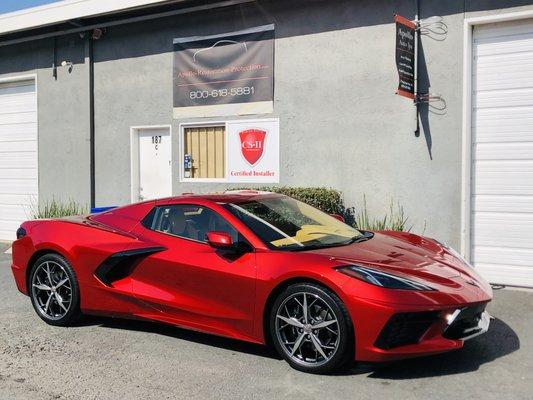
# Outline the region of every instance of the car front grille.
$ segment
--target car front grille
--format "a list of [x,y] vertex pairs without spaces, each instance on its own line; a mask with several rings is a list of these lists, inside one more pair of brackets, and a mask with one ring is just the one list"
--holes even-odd
[[439,312],[435,311],[430,311],[426,312],[421,312],[399,313],[392,316],[382,330],[375,343],[376,347],[386,350],[405,345],[418,343],[423,335],[438,318]]
[[443,334],[443,337],[457,340],[472,335],[478,327],[483,313],[486,307],[486,303],[474,306],[463,308],[452,323],[447,327]]

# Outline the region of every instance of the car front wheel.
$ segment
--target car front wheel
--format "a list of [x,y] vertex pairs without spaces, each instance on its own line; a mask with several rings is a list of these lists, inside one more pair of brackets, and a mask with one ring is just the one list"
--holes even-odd
[[63,326],[68,326],[77,320],[81,314],[79,307],[80,296],[78,283],[74,272],[67,260],[57,254],[46,254],[38,259],[34,264],[30,273],[29,284],[29,292],[33,307],[41,319],[50,325]]
[[272,341],[278,352],[292,367],[301,371],[313,373],[326,373],[340,368],[349,360],[353,359],[353,345],[354,341],[353,326],[348,313],[344,305],[337,295],[328,289],[312,283],[294,284],[288,287],[278,296],[273,305],[270,317],[270,333]]

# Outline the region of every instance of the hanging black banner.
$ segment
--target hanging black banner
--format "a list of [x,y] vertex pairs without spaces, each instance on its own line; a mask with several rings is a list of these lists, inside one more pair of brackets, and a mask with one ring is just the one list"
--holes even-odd
[[272,112],[273,103],[274,33],[273,24],[220,35],[174,39],[174,114],[176,118],[192,116],[213,116],[266,113]]
[[397,94],[409,98],[414,99],[415,95],[415,47],[416,27],[415,23],[405,18],[395,14],[396,30],[396,63],[399,79]]

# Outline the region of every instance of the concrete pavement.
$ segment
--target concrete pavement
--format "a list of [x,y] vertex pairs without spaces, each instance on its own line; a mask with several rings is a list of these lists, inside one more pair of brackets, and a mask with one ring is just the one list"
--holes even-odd
[[488,333],[467,343],[462,350],[442,355],[400,362],[384,366],[355,365],[352,369],[333,376],[314,376],[295,371],[266,348],[156,324],[99,318],[86,318],[78,327],[62,328],[48,326],[35,315],[29,300],[16,290],[9,267],[9,256],[1,253],[0,261],[0,399],[122,399],[307,399],[460,399],[533,399],[533,291],[497,290],[489,311],[496,317]]

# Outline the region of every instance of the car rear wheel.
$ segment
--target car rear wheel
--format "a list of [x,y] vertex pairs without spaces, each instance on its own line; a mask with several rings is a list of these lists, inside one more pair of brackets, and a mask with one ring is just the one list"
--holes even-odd
[[41,319],[50,325],[61,326],[68,326],[77,320],[81,314],[79,307],[80,296],[78,283],[74,272],[67,260],[57,254],[46,254],[38,259],[34,264],[30,272],[29,287],[29,292],[33,307]]
[[305,284],[295,284],[288,287],[281,293],[275,301],[271,311],[269,328],[272,341],[279,354],[294,368],[301,371],[313,373],[326,373],[340,368],[349,360],[353,359],[353,345],[354,341],[353,326],[346,308],[338,296],[331,291],[316,284],[307,283]]

